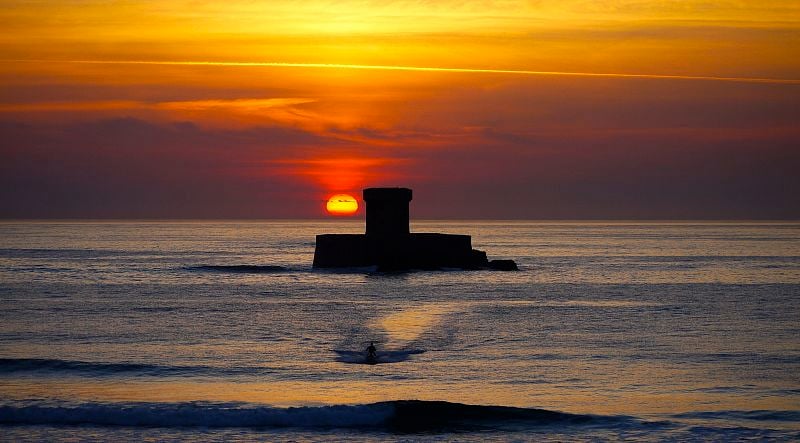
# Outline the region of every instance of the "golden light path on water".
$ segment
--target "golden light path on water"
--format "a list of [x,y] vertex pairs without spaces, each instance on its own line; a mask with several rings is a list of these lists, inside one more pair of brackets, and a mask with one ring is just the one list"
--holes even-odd
[[[435,387],[423,381],[392,381],[366,380],[335,383],[319,381],[227,382],[213,381],[186,381],[178,379],[166,379],[151,381],[129,379],[122,383],[117,380],[98,380],[92,381],[43,380],[32,383],[20,383],[0,381],[0,391],[6,401],[51,397],[56,393],[62,398],[90,402],[191,402],[200,399],[210,402],[247,402],[282,407],[310,406],[332,404],[361,404],[399,399],[440,400],[446,395],[447,400],[473,404],[500,404],[508,406],[530,407],[530,399],[521,393],[518,386],[487,383],[469,390],[457,391],[450,385]],[[621,392],[617,399],[587,391],[570,392],[558,387],[540,386],[536,396],[536,407],[551,408],[568,404],[567,411],[575,413],[630,414],[635,411],[637,415],[668,413],[676,409],[687,410],[701,402],[722,402],[742,410],[779,410],[794,407],[786,399],[767,397],[755,401],[747,398],[733,399],[723,393],[696,392],[670,393],[644,393],[630,392],[630,384],[622,383],[606,387]],[[637,378],[630,381],[645,383],[654,378],[663,378],[675,375],[653,366],[647,378]]]
[[382,328],[387,334],[390,340],[388,344],[391,346],[402,346],[412,341],[417,339],[427,330],[436,324],[444,315],[452,313],[459,309],[459,305],[454,303],[437,303],[435,304],[426,304],[421,306],[400,311],[381,318],[373,322],[373,326],[377,328]]
[[556,76],[579,77],[652,79],[657,80],[692,80],[749,83],[784,84],[796,85],[800,83],[800,79],[744,77],[637,73],[577,72],[513,69],[495,69],[452,67],[406,66],[323,63],[261,62],[213,61],[172,61],[150,60],[62,60],[21,59],[17,60],[4,60],[4,62],[23,63],[48,63],[133,65],[198,66],[247,67],[306,68],[399,71],[492,74],[527,75],[536,76]]

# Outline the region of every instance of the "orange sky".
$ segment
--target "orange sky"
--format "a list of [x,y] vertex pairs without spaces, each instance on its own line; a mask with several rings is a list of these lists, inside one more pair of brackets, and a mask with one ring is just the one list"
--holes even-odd
[[419,1],[55,1],[2,1],[0,49],[0,217],[105,217],[252,218],[324,216],[324,198],[334,192],[357,192],[365,186],[408,186],[416,189],[413,216],[434,218],[797,218],[800,162],[800,4],[790,1]]

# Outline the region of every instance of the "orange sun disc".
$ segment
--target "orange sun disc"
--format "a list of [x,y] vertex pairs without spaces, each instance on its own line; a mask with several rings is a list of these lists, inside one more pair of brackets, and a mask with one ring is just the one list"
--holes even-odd
[[356,213],[358,209],[358,202],[354,197],[348,194],[336,194],[329,198],[326,204],[326,209],[329,214],[334,215],[352,215]]

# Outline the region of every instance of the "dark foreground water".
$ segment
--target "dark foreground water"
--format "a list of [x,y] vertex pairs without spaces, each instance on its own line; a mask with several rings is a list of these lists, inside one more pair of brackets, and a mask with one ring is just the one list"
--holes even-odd
[[[343,272],[311,271],[315,233],[362,231],[359,222],[171,223],[1,223],[0,237],[0,439],[15,440],[370,440],[535,441],[599,439],[681,440],[800,439],[800,224],[689,224],[476,222],[414,224],[414,232],[472,233],[474,245],[495,258],[515,258],[520,272],[423,272],[385,275],[362,269]],[[361,352],[372,339],[377,343],[380,364],[365,365]]]

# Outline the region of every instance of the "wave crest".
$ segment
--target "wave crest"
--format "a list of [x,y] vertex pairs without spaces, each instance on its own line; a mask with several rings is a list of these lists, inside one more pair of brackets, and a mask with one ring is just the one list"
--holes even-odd
[[310,428],[376,428],[403,432],[440,429],[500,429],[510,424],[523,427],[559,424],[579,424],[607,420],[619,422],[620,418],[579,415],[546,410],[499,406],[483,406],[437,401],[401,400],[359,405],[341,405],[279,408],[242,403],[86,403],[74,405],[29,404],[0,406],[0,424],[13,425],[72,425],[158,427],[247,427],[264,428],[287,427]]

